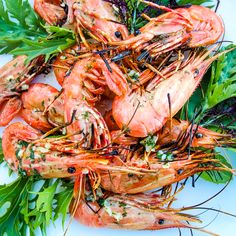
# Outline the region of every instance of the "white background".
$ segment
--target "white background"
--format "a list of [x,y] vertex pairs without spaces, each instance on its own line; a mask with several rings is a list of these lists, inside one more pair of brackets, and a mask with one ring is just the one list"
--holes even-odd
[[[90,228],[81,225],[74,220],[70,227],[67,235],[70,236],[111,236],[109,235],[118,236],[120,235],[125,236],[165,236],[174,236],[178,235],[178,229],[171,229],[160,231],[132,231],[122,230],[96,229]],[[192,188],[189,184],[182,193],[178,195],[178,200],[175,204],[176,207],[188,206],[199,203],[207,199],[223,187],[223,185],[216,185],[200,180],[197,183],[195,188]],[[199,227],[203,227],[212,221],[215,217],[217,218],[209,225],[208,225],[206,229],[223,236],[236,236],[236,218],[231,217],[220,214],[216,217],[217,213],[208,211],[200,217],[205,221],[202,225],[198,225]],[[236,0],[221,0],[220,6],[218,12],[222,17],[225,23],[226,33],[225,40],[230,40],[236,43]],[[236,214],[236,206],[235,202],[236,198],[236,180],[234,180],[222,194],[210,202],[204,205]],[[61,222],[59,220],[48,227],[47,236],[63,235],[63,230],[61,226]],[[2,66],[6,62],[10,60],[11,56],[0,56],[0,65]],[[2,183],[7,181],[7,172],[1,170],[0,182]],[[235,153],[229,153],[234,167],[236,169],[236,157]],[[183,228],[182,235],[191,235],[189,230]],[[194,235],[197,236],[206,235],[206,234],[194,230]],[[43,82],[49,83],[48,80],[43,79]],[[0,135],[2,132],[3,128],[0,128]],[[59,86],[53,82],[54,86]],[[195,212],[196,214],[201,212]],[[50,76],[52,80],[52,75]]]

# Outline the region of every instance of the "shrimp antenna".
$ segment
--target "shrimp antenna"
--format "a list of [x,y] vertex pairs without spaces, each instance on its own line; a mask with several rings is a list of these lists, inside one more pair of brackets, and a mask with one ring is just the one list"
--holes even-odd
[[[231,213],[220,210],[214,208],[202,207],[195,207],[194,210],[196,209],[197,210],[207,210],[203,212],[205,212],[211,210],[209,211],[214,211],[219,213],[223,213],[222,214],[234,217],[236,217],[236,215]],[[202,212],[201,214],[203,214]]]
[[218,9],[220,4],[220,0],[217,0],[216,9],[215,7],[215,11],[216,13]]
[[181,232],[180,228],[178,228],[179,236],[182,236],[182,232]]
[[169,112],[170,126],[170,133],[172,130],[172,114],[171,99],[169,92],[167,95],[169,107]]
[[214,236],[219,236],[219,235],[204,229],[205,228],[212,224],[216,219],[217,218],[219,214],[215,214],[217,215],[207,224],[201,227],[196,227],[190,226],[192,230],[193,229],[194,229],[208,234]]
[[101,53],[99,53],[100,58],[101,57],[105,64],[109,72],[112,73],[112,69],[104,55]]
[[200,206],[210,201],[216,197],[224,191],[228,186],[232,178],[232,176],[230,179],[222,189],[212,196],[206,200],[198,204],[187,207],[184,207],[180,210],[190,210]]

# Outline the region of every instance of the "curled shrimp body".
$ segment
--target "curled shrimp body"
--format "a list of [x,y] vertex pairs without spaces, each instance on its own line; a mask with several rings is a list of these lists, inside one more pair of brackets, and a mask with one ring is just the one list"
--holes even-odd
[[69,75],[73,67],[78,60],[79,60],[78,57],[81,56],[81,58],[90,57],[88,56],[93,56],[93,52],[97,52],[98,50],[102,50],[101,44],[95,43],[95,42],[90,46],[89,50],[83,43],[78,43],[78,45],[75,45],[65,50],[57,56],[53,64],[54,72],[55,75],[58,82],[62,87],[63,85],[64,79]]
[[33,60],[27,65],[25,64],[26,56],[19,56],[14,59],[5,65],[0,69],[0,126],[4,126],[8,124],[19,112],[21,108],[22,104],[20,99],[20,95],[23,91],[28,89],[30,83],[35,77],[44,67],[43,62],[45,61],[41,56]]
[[30,125],[35,128],[45,132],[51,129],[55,125],[64,125],[64,117],[63,100],[60,95],[59,91],[53,87],[49,85],[41,83],[37,83],[29,86],[28,91],[22,93],[21,99],[23,104],[23,107],[20,114],[23,119]]
[[119,96],[128,92],[128,84],[123,74],[119,68],[114,62],[109,64],[110,71],[107,67],[106,63],[98,56],[94,56],[94,57],[82,59],[75,64],[69,76],[66,77],[63,85],[65,100],[65,121],[70,122],[72,118],[74,118],[72,123],[67,129],[68,134],[81,133],[73,137],[76,138],[80,138],[84,139],[84,136],[88,136],[88,140],[95,140],[90,142],[93,143],[94,147],[99,147],[106,146],[110,141],[110,135],[104,119],[94,106],[95,103],[100,100],[101,95],[104,93],[106,85],[113,92]]
[[146,230],[158,230],[170,228],[191,228],[191,226],[186,223],[186,221],[193,222],[202,222],[192,216],[187,214],[181,214],[181,210],[169,208],[165,204],[171,201],[162,196],[151,193],[145,193],[147,194],[125,195],[109,194],[98,200],[104,203],[99,205],[98,201],[83,201],[82,199],[76,209],[74,217],[82,224],[92,227],[105,227],[119,229]]
[[[201,6],[192,5],[190,8],[181,8],[173,10],[165,8],[168,12],[156,18],[148,18],[149,22],[138,31],[138,33],[131,35],[125,40],[121,42],[113,42],[112,45],[118,45],[125,49],[131,49],[141,53],[137,60],[141,60],[149,56],[153,57],[157,57],[162,54],[182,46],[185,45],[192,48],[210,45],[216,42],[224,32],[224,27],[221,18],[214,12],[208,8]],[[157,4],[146,1],[141,1],[155,7],[159,7]]]
[[185,62],[183,67],[173,74],[172,73],[150,90],[145,90],[139,89],[126,94],[125,96],[115,98],[113,104],[112,112],[115,120],[120,129],[125,127],[128,131],[128,134],[135,137],[145,137],[158,131],[162,128],[166,121],[175,115],[187,101],[199,84],[204,74],[211,64],[220,54],[208,59],[206,59],[210,52],[209,52],[198,55],[199,56],[194,55],[186,62]]

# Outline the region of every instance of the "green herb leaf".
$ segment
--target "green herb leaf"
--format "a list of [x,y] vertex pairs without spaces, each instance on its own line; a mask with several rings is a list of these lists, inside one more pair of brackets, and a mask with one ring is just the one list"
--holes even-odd
[[64,225],[65,221],[68,211],[73,195],[73,183],[68,183],[65,185],[64,183],[63,187],[62,191],[61,191],[58,193],[56,193],[55,198],[57,202],[57,205],[55,209],[54,210],[55,214],[54,216],[54,220],[58,219],[61,215],[62,217],[62,223],[64,228]]
[[[0,186],[0,235],[5,235],[3,234],[18,236],[25,236],[29,230],[31,235],[35,235],[35,230],[40,229],[42,235],[46,235],[46,230],[47,226],[51,220],[56,220],[60,216],[62,216],[62,223],[64,224],[69,208],[70,203],[73,196],[73,183],[63,185],[62,180],[58,179],[56,181],[52,180],[41,180],[39,181],[32,177],[28,178],[19,177],[17,180],[9,184]],[[41,185],[40,189],[36,192],[34,192],[35,186],[39,185],[40,183]],[[60,189],[62,185],[64,187],[61,189]]]
[[20,232],[22,229],[23,216],[20,214],[20,210],[19,205],[23,196],[24,196],[26,192],[26,188],[29,183],[29,180],[25,178],[18,178],[17,180],[10,184],[0,186],[0,226],[1,224],[0,231],[0,235],[4,235],[5,232],[8,235],[21,235]]
[[[210,109],[218,104],[223,101],[236,96],[236,50],[234,50],[221,56],[219,58],[216,62],[213,63],[212,68],[212,72],[209,84],[206,93],[203,105],[203,112],[204,112],[209,109]],[[231,48],[235,48],[236,46],[236,45],[231,45],[221,50],[223,51]]]
[[[208,172],[204,172],[201,174],[201,178],[205,179],[204,180],[218,184],[224,184],[231,180],[232,176],[232,173],[228,171],[206,171]],[[226,159],[226,158],[221,155],[218,153],[216,153],[215,158],[219,160],[220,160],[220,162],[230,168],[232,168],[232,167]]]
[[46,61],[52,57],[59,53],[63,50],[74,45],[76,41],[75,36],[73,31],[64,28],[53,26],[44,26],[44,22],[39,18],[26,0],[8,0],[4,6],[3,1],[4,0],[0,0],[0,54],[8,53],[14,55],[28,55],[27,63],[28,62],[41,55],[44,55]]
[[38,17],[30,5],[27,0],[12,0],[4,1],[5,3],[4,5],[3,0],[0,0],[0,54],[6,53],[10,53],[14,49],[23,45],[23,39],[26,39],[34,41],[40,36],[46,36],[47,34],[46,30],[43,28],[42,23],[43,23]]
[[154,151],[158,137],[153,135],[149,135],[147,138],[143,139],[140,143],[141,144],[145,147],[146,152],[149,152]]
[[[21,41],[24,42],[24,45],[11,51],[12,55],[27,55],[28,57],[26,62],[29,62],[36,57],[37,57],[41,55],[45,55],[45,61],[47,61],[52,57],[75,44],[75,39],[71,38],[70,36],[74,37],[73,36],[68,34],[68,36],[64,36],[60,38],[49,39],[47,38],[39,38],[38,42],[34,42],[30,40],[24,39]],[[62,30],[59,28],[58,28],[58,29]]]
[[37,193],[38,194],[38,198],[36,202],[36,207],[38,211],[45,214],[46,223],[47,225],[49,224],[51,219],[52,219],[53,206],[54,204],[53,202],[56,191],[57,186],[58,184],[58,180],[56,180],[53,184],[46,188],[42,191]]

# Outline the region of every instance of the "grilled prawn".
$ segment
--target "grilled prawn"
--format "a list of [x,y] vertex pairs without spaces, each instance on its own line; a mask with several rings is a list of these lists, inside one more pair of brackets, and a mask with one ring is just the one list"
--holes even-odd
[[[170,228],[191,228],[191,225],[187,224],[186,221],[200,223],[201,221],[196,218],[181,211],[181,209],[173,209],[165,205],[171,202],[172,198],[166,198],[157,194],[151,193],[131,195],[122,195],[105,193],[104,196],[99,198],[99,201],[91,201],[81,200],[78,205],[74,214],[73,207],[71,212],[78,221],[83,224],[92,227],[105,227],[119,229],[146,230],[158,230]],[[84,196],[88,198],[90,196]]]
[[[182,46],[187,46],[191,48],[210,45],[216,42],[224,32],[224,27],[221,18],[214,12],[208,8],[201,6],[193,5],[188,8],[179,8],[175,10],[164,8],[168,13],[163,14],[156,18],[148,18],[149,22],[134,34],[130,35],[127,39],[119,42],[113,42],[109,44],[120,46],[122,50],[129,49],[141,53],[137,59],[140,60],[150,57],[157,57],[162,54],[170,51]],[[161,7],[154,3],[146,1],[141,1],[155,7]]]
[[[160,76],[158,73],[157,77],[158,83],[149,89],[149,84],[144,91],[142,88],[132,91],[124,96],[116,97],[114,100],[112,108],[112,113],[115,120],[120,129],[126,129],[128,134],[135,137],[144,137],[155,133],[161,129],[168,119],[172,118],[182,107],[190,97],[201,81],[205,73],[213,61],[223,54],[221,53],[213,57],[206,59],[210,53],[210,51],[201,53],[197,56],[194,54],[184,62],[184,66],[182,67],[174,73],[166,74],[165,79],[159,80]],[[152,85],[153,81],[150,82]]]
[[30,83],[35,77],[38,74],[45,68],[44,61],[44,57],[39,57],[33,60],[27,65],[25,64],[26,56],[19,56],[14,59],[5,65],[0,69],[0,126],[4,126],[8,124],[19,112],[21,108],[22,104],[21,99],[20,101],[20,96],[22,92],[28,89]]
[[20,115],[30,126],[44,132],[48,131],[55,126],[65,125],[64,118],[64,110],[63,108],[64,104],[64,100],[61,93],[53,87],[49,85],[41,83],[30,84],[28,91],[22,93],[21,99],[22,103],[22,109]]

